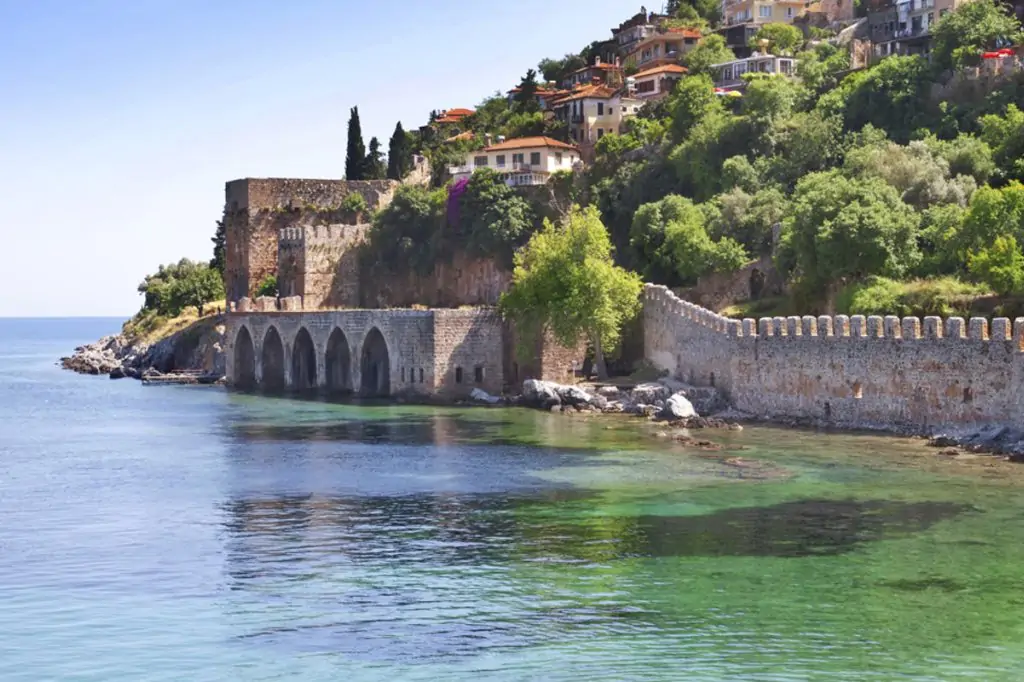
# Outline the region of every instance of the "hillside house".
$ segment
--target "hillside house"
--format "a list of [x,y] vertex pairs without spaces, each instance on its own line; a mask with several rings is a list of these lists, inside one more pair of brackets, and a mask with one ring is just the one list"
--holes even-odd
[[[549,109],[549,103],[553,100],[567,95],[571,92],[568,90],[544,86],[538,86],[535,96],[536,101],[540,110],[544,111]],[[521,90],[518,86],[506,92],[508,101],[510,106],[514,104]]]
[[616,44],[617,54],[623,58],[634,51],[636,44],[640,41],[654,34],[659,23],[668,17],[652,13],[648,14],[645,9],[621,24],[616,28],[610,29]]
[[570,89],[581,85],[602,84],[617,86],[621,85],[623,81],[623,68],[619,65],[602,61],[600,57],[596,57],[594,64],[579,69],[566,77],[562,84],[563,88]]
[[488,168],[504,176],[507,184],[513,186],[544,185],[553,173],[562,170],[571,170],[576,162],[581,160],[580,150],[576,146],[546,137],[529,137],[506,140],[499,138],[498,142],[480,150],[468,153],[462,165],[450,167],[448,172],[457,180],[468,177],[478,169]]
[[579,145],[585,160],[590,160],[594,144],[606,134],[619,132],[623,121],[639,111],[642,101],[630,95],[623,88],[614,88],[604,85],[592,85],[576,89],[569,95],[553,102],[551,106],[557,119],[567,124],[570,139]]
[[807,4],[804,0],[722,0],[723,25],[718,31],[726,40],[727,44],[739,58],[751,55],[749,44],[756,34],[761,25],[769,23],[783,23],[792,24],[802,12]]
[[701,38],[701,32],[686,28],[658,28],[654,33],[640,40],[633,46],[632,50],[625,58],[624,65],[642,70],[668,64],[678,64],[681,57],[688,51],[697,45]]
[[745,87],[744,75],[748,73],[759,73],[788,76],[795,74],[798,61],[791,57],[781,57],[769,54],[761,54],[755,52],[749,57],[719,64],[712,65],[715,88],[726,90],[739,90]]
[[666,64],[641,71],[628,78],[627,82],[633,96],[641,101],[658,100],[664,98],[673,90],[677,82],[687,73],[687,69],[677,64]]
[[870,39],[873,45],[872,57],[876,60],[892,55],[926,54],[930,51],[931,28],[939,19],[968,0],[868,0],[867,20]]

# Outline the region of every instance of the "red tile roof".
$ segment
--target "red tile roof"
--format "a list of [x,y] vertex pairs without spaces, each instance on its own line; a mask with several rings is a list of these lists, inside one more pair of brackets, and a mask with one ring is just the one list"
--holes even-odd
[[601,84],[597,85],[586,85],[573,90],[566,96],[550,103],[553,107],[564,103],[587,98],[604,99],[609,99],[615,96],[619,92],[619,88],[615,88]]
[[462,117],[466,116],[471,115],[475,113],[473,109],[459,108],[453,108],[444,112],[444,116]]
[[[664,29],[665,32],[677,35],[681,35],[684,37],[700,39],[702,37],[702,33],[698,30],[690,28],[678,27],[671,27]],[[655,34],[656,37],[659,34]]]
[[483,151],[487,152],[542,147],[551,147],[561,149],[567,149],[576,151],[578,147],[547,137],[538,137],[515,138],[486,147]]
[[684,67],[677,64],[667,64],[665,65],[657,66],[637,73],[632,77],[636,78],[647,77],[664,73],[678,74],[679,75],[685,74],[689,71]]

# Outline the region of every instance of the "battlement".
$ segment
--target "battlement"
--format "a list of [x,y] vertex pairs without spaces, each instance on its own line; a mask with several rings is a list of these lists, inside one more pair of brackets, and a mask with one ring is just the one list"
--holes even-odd
[[335,244],[339,245],[350,244],[354,241],[361,240],[370,227],[369,223],[358,225],[303,225],[283,228],[279,229],[279,245],[283,247],[292,247],[310,244]]
[[300,209],[310,207],[337,209],[346,197],[353,193],[361,194],[371,210],[388,204],[400,182],[392,180],[373,180],[355,181],[319,179],[273,178],[246,178],[227,182],[225,186],[226,212],[284,209]]
[[724,317],[680,298],[664,286],[647,284],[645,288],[645,308],[660,314],[675,314],[710,331],[737,338],[749,337],[781,339],[806,338],[838,339],[842,338],[863,339],[934,340],[944,339],[955,340],[1016,342],[1018,349],[1024,348],[1024,318],[994,318],[991,323],[985,318],[977,317],[966,320],[959,317],[943,318],[931,316],[926,317],[870,316],[859,315],[766,317],[758,319],[746,318],[741,321]]

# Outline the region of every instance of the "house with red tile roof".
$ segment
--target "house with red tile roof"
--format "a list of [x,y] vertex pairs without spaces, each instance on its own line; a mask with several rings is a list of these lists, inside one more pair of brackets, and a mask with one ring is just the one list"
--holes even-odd
[[633,45],[632,50],[624,59],[623,66],[643,70],[666,64],[678,64],[683,55],[698,44],[702,36],[701,32],[694,29],[669,27],[661,26],[652,34],[638,41]]
[[463,108],[456,108],[442,111],[438,117],[434,121],[434,123],[441,124],[453,124],[461,122],[466,117],[475,113],[474,110]]
[[627,78],[627,86],[634,97],[643,101],[663,99],[674,89],[675,85],[687,72],[686,68],[678,64],[665,64],[643,70]]
[[537,136],[506,140],[499,137],[497,142],[467,154],[463,164],[449,168],[449,172],[455,180],[468,177],[477,170],[488,168],[502,175],[510,186],[544,185],[555,171],[570,170],[581,158],[579,147],[550,138]]
[[617,88],[599,84],[579,87],[566,96],[552,102],[551,107],[557,119],[566,123],[570,140],[580,146],[584,160],[590,160],[594,144],[606,134],[619,132],[623,121],[638,112],[642,102],[628,93],[624,88]]
[[[543,111],[549,109],[549,102],[553,99],[563,96],[569,92],[568,90],[545,86],[538,86],[536,93],[536,100],[540,110]],[[522,90],[518,86],[506,92],[510,106],[516,101],[517,97]]]
[[566,77],[562,84],[563,88],[570,89],[580,85],[588,85],[597,83],[618,86],[623,83],[623,68],[617,64],[603,62],[600,57],[596,57],[594,64],[583,67]]

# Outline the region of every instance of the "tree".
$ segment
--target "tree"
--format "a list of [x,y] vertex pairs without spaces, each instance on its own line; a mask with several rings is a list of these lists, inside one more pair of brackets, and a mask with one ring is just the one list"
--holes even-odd
[[560,86],[563,81],[571,74],[587,65],[586,60],[578,54],[567,54],[561,59],[543,59],[538,65],[545,81],[550,82],[554,82]]
[[387,170],[387,179],[401,180],[408,174],[412,167],[412,161],[408,136],[399,121],[396,126],[389,143]]
[[365,159],[363,179],[370,180],[385,179],[387,170],[384,160],[383,154],[380,150],[380,143],[377,137],[372,137],[370,141],[368,153]]
[[799,29],[790,24],[778,23],[768,23],[761,26],[755,35],[750,41],[749,45],[751,49],[777,55],[791,55],[803,42],[803,36]]
[[712,65],[728,62],[736,59],[735,54],[727,46],[725,38],[719,34],[713,33],[703,37],[698,44],[686,53],[683,58],[683,62],[691,75],[704,74],[710,74]]
[[199,316],[203,316],[205,303],[224,298],[225,292],[222,274],[207,263],[197,263],[187,259],[181,259],[178,263],[160,266],[156,274],[148,275],[138,287],[138,291],[145,296],[143,309],[154,310],[158,315],[171,316],[179,315],[186,306],[197,306]]
[[529,203],[512,189],[497,173],[489,169],[482,169],[474,172],[460,200],[457,229],[460,245],[474,255],[480,257],[494,256],[510,263],[514,249],[522,244],[533,229],[534,215]]
[[1016,293],[1024,289],[1024,256],[1013,236],[1005,235],[996,238],[991,246],[969,255],[968,270],[975,278],[988,285],[998,294],[1005,295]]
[[990,114],[983,116],[980,121],[982,131],[981,138],[991,148],[993,159],[1004,178],[1024,180],[1024,113],[1014,104],[1008,104],[1005,115]]
[[213,253],[213,257],[208,265],[223,275],[226,265],[226,229],[223,221],[219,219],[216,223],[216,228],[215,235],[211,239],[214,245]]
[[392,201],[374,215],[373,226],[368,235],[368,243],[364,253],[367,265],[381,267],[390,272],[403,272],[410,269],[421,275],[431,271],[440,253],[439,236],[445,224],[445,208],[446,194],[443,189],[432,191],[413,185],[401,185],[396,191]]
[[1002,188],[983,187],[974,193],[964,217],[957,238],[960,254],[983,250],[995,242],[1001,236],[1013,236],[1018,244],[1024,244],[1024,185],[1015,181]]
[[703,74],[695,76],[688,76],[681,79],[670,97],[669,106],[672,117],[672,125],[671,129],[674,139],[680,141],[686,138],[690,130],[712,112],[721,110],[721,105],[714,91],[714,84],[709,76]]
[[260,282],[257,286],[255,292],[255,297],[278,297],[278,286],[277,277],[272,274],[267,274]]
[[782,261],[790,260],[808,291],[824,292],[827,309],[832,310],[838,285],[846,281],[877,275],[898,277],[914,266],[920,258],[916,240],[919,217],[900,197],[897,190],[878,179],[850,179],[835,171],[810,173],[797,184],[789,216],[784,223]]
[[695,15],[704,21],[711,24],[717,24],[721,18],[721,3],[717,0],[669,0],[666,7],[666,13],[670,16],[680,19],[685,19]]
[[366,152],[363,141],[359,116],[358,107],[352,107],[348,127],[348,142],[346,159],[345,176],[347,180],[352,181],[365,179],[365,168]]
[[606,378],[605,353],[617,346],[623,325],[639,312],[642,284],[639,276],[615,265],[612,259],[612,245],[595,207],[580,208],[576,206],[558,226],[546,220],[541,230],[532,236],[527,246],[516,254],[512,286],[501,298],[499,307],[503,314],[514,321],[526,340],[536,340],[539,334],[550,331],[558,342],[566,346],[575,346],[581,337],[586,338],[593,348],[598,377]]
[[539,111],[539,104],[537,100],[537,96],[538,84],[536,80],[537,71],[530,68],[522,79],[518,87],[519,91],[515,95],[516,108],[521,112],[527,112],[531,113]]
[[976,0],[963,4],[942,18],[930,31],[932,43],[931,60],[935,67],[942,70],[961,68],[980,64],[983,51],[1014,44],[1021,39],[1021,26],[1015,17],[1002,5],[992,0]]

